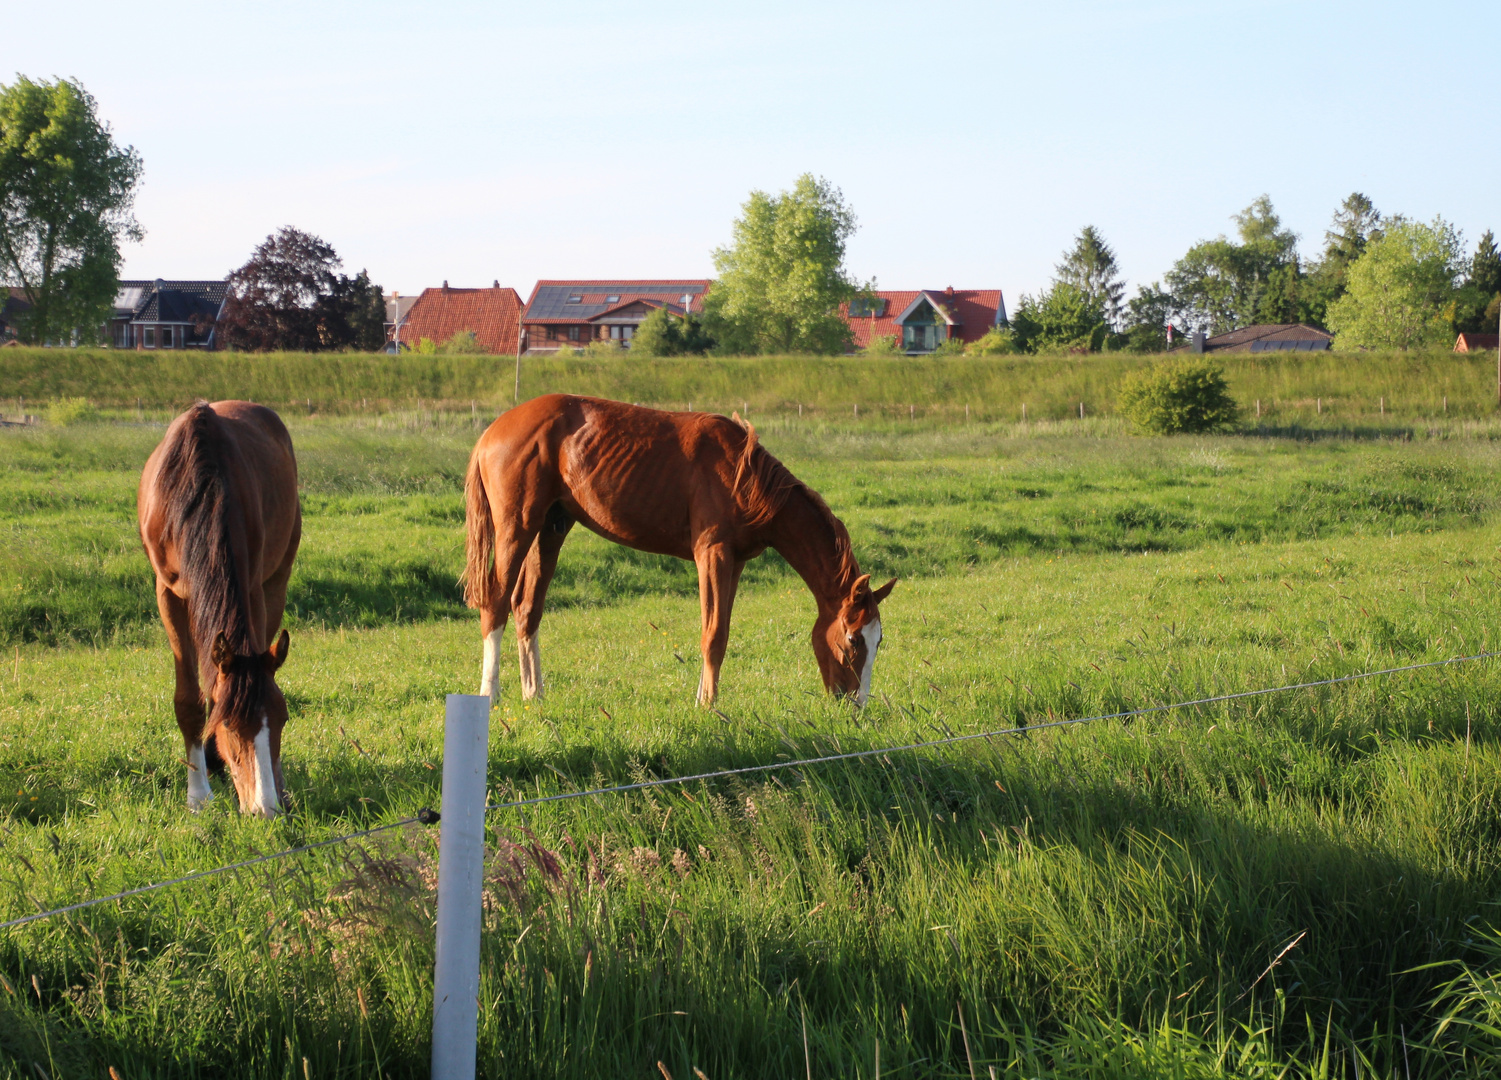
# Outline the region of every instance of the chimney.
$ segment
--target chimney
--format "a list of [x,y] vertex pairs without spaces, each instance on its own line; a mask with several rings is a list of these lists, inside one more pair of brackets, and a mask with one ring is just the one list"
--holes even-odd
[[492,283],[492,288],[497,289],[497,291],[500,287],[497,278]]
[[945,289],[945,295],[951,299],[954,295],[954,289],[952,284]]
[[444,278],[442,285],[442,291],[446,294],[449,290],[449,282]]
[[1191,343],[1191,352],[1197,354],[1201,354],[1205,352],[1206,335],[1203,331],[1195,331],[1192,336]]

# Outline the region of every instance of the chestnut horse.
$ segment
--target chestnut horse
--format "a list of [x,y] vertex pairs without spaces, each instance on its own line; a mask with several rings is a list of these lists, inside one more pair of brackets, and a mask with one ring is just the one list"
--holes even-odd
[[288,580],[300,540],[301,523],[295,459],[289,434],[276,413],[247,401],[200,402],[174,420],[144,468],[138,493],[139,533],[155,574],[157,603],[175,659],[176,683],[174,706],[186,749],[189,810],[198,810],[212,798],[207,773],[228,764],[242,811],[270,819],[281,809],[280,743],[288,706],[273,677],[288,655],[288,634],[281,627]]
[[811,642],[826,689],[864,705],[881,636],[879,608],[896,579],[873,591],[853,556],[848,533],[823,500],[759,445],[753,428],[738,417],[669,412],[587,397],[549,394],[513,408],[488,427],[471,454],[466,479],[467,558],[464,578],[466,603],[480,610],[484,649],[480,694],[498,698],[500,637],[510,611],[515,610],[523,698],[534,699],[543,693],[537,633],[561,546],[575,521],[619,545],[696,562],[700,585],[703,663],[697,702],[707,707],[716,697],[734,597],[744,564],[770,547],[779,552],[803,579],[818,604]]

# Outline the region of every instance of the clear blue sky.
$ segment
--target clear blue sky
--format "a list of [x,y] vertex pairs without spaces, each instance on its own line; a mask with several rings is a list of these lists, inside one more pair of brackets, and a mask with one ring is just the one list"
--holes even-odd
[[1485,228],[1500,228],[1501,154],[1493,75],[1501,56],[1501,5],[1452,2],[1088,2],[957,4],[769,2],[734,4],[282,2],[227,4],[75,2],[10,6],[0,47],[0,75],[76,76],[97,98],[118,139],[139,149],[146,169],[136,212],[148,235],[125,252],[127,277],[223,276],[274,228],[287,223],[320,235],[389,290],[502,282],[524,295],[538,277],[711,276],[711,259],[750,189],[782,190],[808,170],[837,184],[860,217],[848,268],[886,288],[1001,286],[1010,301],[1046,285],[1058,256],[1084,224],[1095,224],[1115,247],[1132,286],[1158,278],[1193,242],[1233,229],[1228,217],[1264,191],[1313,255],[1340,199],[1360,189],[1384,212],[1450,219],[1472,244]]

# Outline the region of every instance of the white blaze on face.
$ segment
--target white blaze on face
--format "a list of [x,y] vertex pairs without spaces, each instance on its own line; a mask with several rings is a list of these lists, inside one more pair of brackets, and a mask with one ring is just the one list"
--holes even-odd
[[482,696],[488,696],[493,706],[499,695],[499,665],[502,630],[496,629],[483,638],[483,660],[481,684],[478,693]]
[[208,780],[205,750],[201,744],[188,749],[188,775],[187,779],[188,807],[191,811],[197,811],[213,799],[213,794]]
[[542,677],[540,658],[540,649],[537,637],[526,637],[518,634],[518,646],[522,695],[524,700],[540,699],[543,695]]
[[274,766],[271,761],[269,720],[263,717],[262,727],[253,740],[255,752],[255,799],[244,811],[268,819],[273,818],[279,808]]
[[881,639],[881,628],[879,619],[875,619],[862,628],[861,635],[864,640],[866,648],[865,660],[860,677],[860,686],[856,696],[856,704],[862,706],[867,702],[870,694],[871,680],[877,652]]

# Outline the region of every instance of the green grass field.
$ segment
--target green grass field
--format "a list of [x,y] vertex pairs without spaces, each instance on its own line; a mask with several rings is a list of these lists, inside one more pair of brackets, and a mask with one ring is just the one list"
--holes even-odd
[[[1501,661],[1478,663],[691,788],[571,802],[494,816],[481,985],[481,1072],[493,1076],[632,1076],[789,1077],[940,1077],[1372,1077],[1491,1076],[1501,1067],[1501,707]],[[576,529],[565,550],[542,634],[547,701],[523,706],[511,666],[493,720],[489,780],[498,799],[936,738],[1439,659],[1497,647],[1501,428],[1481,404],[1479,368],[1444,413],[1314,408],[1239,436],[1140,440],[1109,416],[1022,423],[937,409],[851,418],[750,402],[764,440],[847,521],[864,570],[903,579],[886,606],[873,704],[858,714],[822,695],[807,639],[814,606],[795,576],[771,554],[745,575],[717,714],[696,710],[698,607],[692,566],[621,550]],[[285,775],[296,812],[271,824],[239,819],[228,787],[203,814],[188,815],[169,670],[132,514],[137,471],[162,429],[147,408],[98,425],[0,430],[0,642],[0,919],[403,817],[438,801],[443,696],[478,684],[478,623],[459,601],[462,466],[480,424],[467,410],[288,415],[301,460],[306,528],[292,595]],[[425,1076],[436,834],[415,827],[0,934],[0,1077],[47,1076]]]

